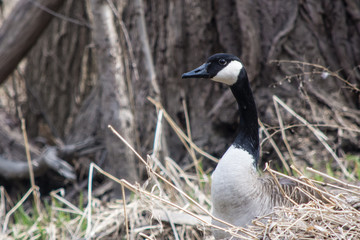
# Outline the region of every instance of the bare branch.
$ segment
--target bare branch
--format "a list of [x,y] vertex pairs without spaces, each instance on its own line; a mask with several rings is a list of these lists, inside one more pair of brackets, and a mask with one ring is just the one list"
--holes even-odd
[[[0,30],[0,84],[5,81],[8,75],[11,74],[21,60],[37,41],[39,37],[48,25],[53,15],[46,12],[33,4],[32,1],[26,1],[24,0],[19,2],[10,15],[3,24]],[[39,0],[37,3],[53,11],[57,11],[65,1],[59,0]]]

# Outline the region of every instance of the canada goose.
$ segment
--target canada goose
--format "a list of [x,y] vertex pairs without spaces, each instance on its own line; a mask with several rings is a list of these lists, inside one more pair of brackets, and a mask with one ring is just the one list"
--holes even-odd
[[[250,223],[257,216],[262,216],[272,211],[274,206],[285,205],[290,205],[290,201],[283,196],[274,179],[270,177],[260,176],[257,170],[257,164],[259,157],[259,131],[257,111],[256,106],[250,86],[247,74],[245,69],[239,58],[230,54],[219,53],[208,58],[207,62],[195,69],[182,75],[182,78],[206,78],[218,82],[227,84],[230,88],[238,104],[238,110],[240,117],[239,132],[233,143],[223,156],[216,167],[212,175],[211,193],[212,203],[212,211],[214,216],[236,226],[244,226]],[[304,203],[309,201],[309,198],[303,194],[293,195],[296,184],[289,180],[284,179],[279,181],[288,196],[292,196],[297,203]],[[229,236],[223,231],[214,230],[214,235],[216,239],[222,239]],[[219,226],[226,227],[221,223],[213,220],[213,223]]]

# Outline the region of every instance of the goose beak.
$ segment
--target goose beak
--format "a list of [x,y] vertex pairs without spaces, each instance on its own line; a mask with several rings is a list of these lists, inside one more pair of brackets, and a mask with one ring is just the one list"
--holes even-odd
[[183,74],[182,77],[183,78],[210,78],[210,76],[207,70],[208,63],[204,63],[204,64],[197,68],[189,72]]

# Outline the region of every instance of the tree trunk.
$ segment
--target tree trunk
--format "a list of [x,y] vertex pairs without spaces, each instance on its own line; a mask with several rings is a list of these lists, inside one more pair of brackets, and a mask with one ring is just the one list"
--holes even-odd
[[107,169],[113,174],[118,177],[125,178],[133,183],[137,178],[135,159],[134,155],[131,150],[121,143],[117,137],[108,129],[108,125],[112,125],[133,147],[135,141],[134,118],[131,110],[130,99],[126,82],[123,61],[123,51],[115,25],[114,13],[106,1],[100,0],[91,0],[90,4],[93,17],[93,37],[96,48],[98,68],[97,70],[99,79],[98,83],[101,91],[100,106],[100,111],[101,117],[99,126],[103,136],[107,152]]
[[41,136],[62,139],[67,135],[70,129],[74,118],[82,104],[84,97],[88,95],[95,83],[94,74],[94,63],[92,59],[91,34],[89,27],[89,20],[85,2],[83,1],[69,0],[65,2],[60,14],[76,21],[71,21],[66,18],[56,18],[45,32],[36,45],[29,54],[24,75],[27,88],[27,93],[28,101],[26,118],[28,126],[31,126],[28,131],[29,136]]
[[0,29],[0,84],[4,82],[10,73],[16,68],[20,61],[27,53],[39,38],[39,37],[51,21],[53,17],[52,13],[57,11],[65,1],[59,0],[41,0],[37,1],[33,0],[21,0],[13,10],[11,14],[3,24]]
[[[279,124],[272,103],[272,95],[277,94],[280,98],[287,99],[292,107],[299,110],[299,114],[307,117],[309,121],[358,129],[360,124],[359,112],[360,102],[359,92],[356,88],[360,82],[360,73],[357,67],[360,61],[360,34],[358,21],[360,9],[359,3],[351,0],[331,2],[327,1],[299,1],[295,0],[257,1],[244,0],[240,1],[170,1],[145,1],[146,21],[155,68],[162,95],[162,101],[170,113],[184,127],[184,114],[179,100],[185,95],[188,105],[194,142],[216,156],[221,156],[235,135],[237,118],[235,101],[226,87],[200,80],[180,80],[181,74],[201,64],[210,55],[217,52],[230,52],[240,57],[248,72],[259,109],[260,119],[272,125]],[[296,63],[272,63],[271,60],[294,60],[327,66],[331,71],[338,71],[339,76],[347,80],[349,84],[344,83],[336,77],[321,78],[321,72],[329,71]],[[128,2],[129,10],[124,12],[124,19],[133,41],[137,43],[136,26],[132,21],[135,17],[132,0]],[[353,133],[347,132],[342,136],[337,136],[335,142],[329,142],[334,148],[337,141],[343,142],[339,149],[345,148],[355,150],[359,136],[353,139]],[[170,131],[168,141],[172,155],[181,160],[184,153],[178,140]],[[323,100],[310,90],[324,90]],[[318,150],[319,159],[328,159],[332,157]],[[324,110],[337,108],[336,114],[325,114]],[[299,132],[299,137],[307,137],[310,133],[305,131]],[[273,153],[270,145],[264,145],[265,152]],[[340,109],[332,104],[336,102],[348,107]],[[285,114],[285,121],[293,121],[291,116]],[[283,81],[287,76],[295,76],[289,81]],[[309,152],[308,146],[298,152]],[[276,155],[270,155],[263,158],[274,159]],[[138,57],[138,63],[141,67],[142,58]],[[137,47],[135,56],[141,56]],[[301,156],[306,159],[310,156]]]

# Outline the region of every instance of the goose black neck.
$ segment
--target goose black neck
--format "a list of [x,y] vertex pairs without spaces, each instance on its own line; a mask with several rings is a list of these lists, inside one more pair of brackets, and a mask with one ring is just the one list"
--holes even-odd
[[256,166],[259,156],[259,131],[257,111],[256,105],[253,96],[245,69],[242,69],[238,77],[237,82],[230,87],[233,94],[238,104],[239,112],[240,117],[239,132],[235,140],[234,145],[243,149],[249,152],[253,156],[255,161],[254,164]]

